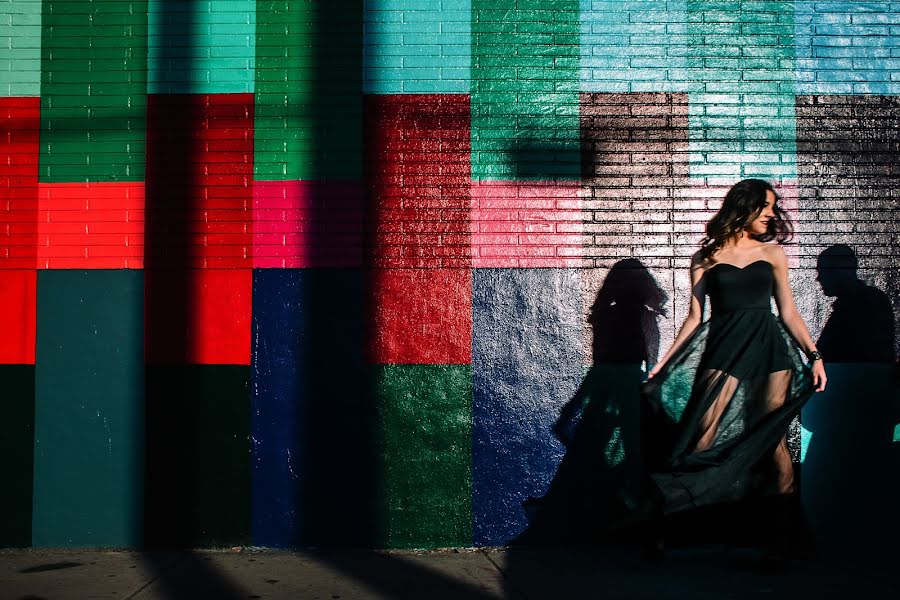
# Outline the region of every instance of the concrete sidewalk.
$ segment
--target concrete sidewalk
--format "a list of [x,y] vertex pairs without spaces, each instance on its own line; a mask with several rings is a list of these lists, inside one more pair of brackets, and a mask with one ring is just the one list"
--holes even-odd
[[644,565],[633,550],[607,547],[590,550],[498,549],[422,552],[378,552],[326,550],[287,552],[254,549],[184,552],[29,550],[0,550],[0,599],[114,599],[213,599],[284,598],[336,600],[387,598],[433,599],[682,598],[699,599],[760,598],[900,598],[899,565],[897,553],[836,551],[820,553],[818,558],[796,563],[789,571],[776,573],[762,569],[758,557],[749,551],[697,548],[670,551],[662,565]]

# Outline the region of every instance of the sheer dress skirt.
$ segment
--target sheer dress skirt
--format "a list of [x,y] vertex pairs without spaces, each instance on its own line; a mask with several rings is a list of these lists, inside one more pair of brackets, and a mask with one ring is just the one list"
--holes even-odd
[[642,387],[643,451],[658,509],[667,514],[692,508],[741,500],[754,495],[794,492],[793,467],[786,441],[787,429],[813,391],[811,372],[792,338],[768,308],[748,308],[717,315],[701,325],[679,352],[670,359],[662,371]]

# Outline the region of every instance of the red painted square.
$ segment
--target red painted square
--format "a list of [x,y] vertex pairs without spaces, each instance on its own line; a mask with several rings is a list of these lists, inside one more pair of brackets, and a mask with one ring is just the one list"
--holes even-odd
[[582,188],[580,182],[553,181],[499,181],[495,182],[473,182],[471,188],[471,230],[472,263],[474,267],[522,268],[545,267],[581,267],[583,237]]
[[35,364],[36,286],[36,270],[0,270],[0,331],[4,332],[0,338],[0,364]]
[[360,181],[254,181],[253,186],[253,266],[257,268],[357,267],[362,265],[363,232],[363,187]]
[[145,294],[146,354],[147,362],[153,364],[249,364],[252,296],[252,269],[206,269],[154,270],[145,271]]
[[35,269],[37,234],[35,227],[37,220],[37,196],[39,165],[40,98],[0,98],[0,269]]
[[370,272],[372,297],[369,306],[373,307],[369,316],[370,330],[369,352],[374,363],[381,364],[471,364],[472,319],[471,314],[472,278],[470,269],[378,269]]
[[148,95],[146,186],[147,190],[145,251],[147,268],[211,268],[227,266],[252,267],[251,249],[253,146],[253,94]]
[[93,182],[89,183],[42,183],[38,185],[37,222],[37,264],[39,268],[73,268],[84,269],[143,268],[144,210],[144,184],[139,182]]
[[366,145],[365,164],[367,182],[370,186],[366,212],[372,264],[384,267],[441,267],[470,265],[469,223],[471,154],[470,149],[470,108],[468,95],[432,94],[404,94],[400,95],[370,95],[365,98]]

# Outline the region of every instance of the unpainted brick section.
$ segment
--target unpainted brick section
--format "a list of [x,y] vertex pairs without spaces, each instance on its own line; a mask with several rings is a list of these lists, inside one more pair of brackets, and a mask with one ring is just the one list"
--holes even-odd
[[694,243],[679,236],[684,223],[702,219],[706,216],[707,206],[692,199],[689,194],[688,167],[688,98],[686,94],[654,94],[650,93],[610,94],[581,94],[583,214],[583,266],[610,267],[623,258],[638,257],[649,267],[670,267],[680,244]]
[[470,267],[470,129],[469,98],[463,95],[405,95],[368,95],[365,100],[367,201],[366,222],[369,229],[368,261],[372,266],[396,268]]
[[859,257],[861,269],[895,269],[900,248],[900,100],[897,96],[830,96],[797,96],[797,123],[801,227],[804,233],[802,265],[814,269],[818,253],[830,244],[843,243],[851,246]]

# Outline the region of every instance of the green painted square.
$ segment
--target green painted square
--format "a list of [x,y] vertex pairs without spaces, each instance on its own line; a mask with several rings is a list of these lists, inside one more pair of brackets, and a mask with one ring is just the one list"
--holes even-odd
[[286,0],[257,0],[255,107],[255,179],[263,180],[359,179],[362,175],[362,38],[363,0],[332,3],[291,2]]
[[191,548],[247,545],[250,541],[250,490],[249,389],[250,367],[241,365],[196,365],[158,366],[147,366],[146,388],[147,406],[147,466],[144,522],[147,546]]
[[373,386],[376,403],[375,436],[379,491],[376,495],[378,506],[376,513],[376,547],[419,548],[472,546],[472,528],[471,406],[472,400],[471,367],[467,365],[388,365],[375,367]]
[[0,471],[2,475],[4,491],[0,496],[0,513],[4,516],[0,520],[0,548],[13,547],[29,547],[32,542],[32,505],[34,422],[34,375],[34,365],[0,365],[0,378],[3,382],[2,416],[0,420]]
[[147,0],[46,0],[43,4],[41,62],[41,117],[40,182],[144,181],[145,152],[147,48]]
[[576,179],[580,177],[579,78],[580,4],[578,0],[560,0],[524,3],[516,0],[472,0],[472,55],[471,126],[472,178],[478,180],[523,180]]

